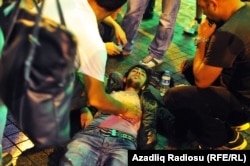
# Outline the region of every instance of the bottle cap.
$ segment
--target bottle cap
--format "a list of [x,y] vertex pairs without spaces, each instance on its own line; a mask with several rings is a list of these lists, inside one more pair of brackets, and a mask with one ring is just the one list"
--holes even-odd
[[169,70],[165,70],[164,73],[166,74],[170,74],[170,71]]

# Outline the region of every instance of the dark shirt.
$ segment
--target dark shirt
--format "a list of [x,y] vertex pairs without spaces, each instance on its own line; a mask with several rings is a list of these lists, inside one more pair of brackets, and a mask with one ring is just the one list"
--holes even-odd
[[223,68],[221,76],[220,75],[221,84],[227,88],[232,92],[238,97],[246,102],[250,103],[250,27],[250,4],[247,4],[234,13],[229,20],[222,25],[214,34],[211,38],[206,54],[205,59],[205,64],[212,66],[221,67]]

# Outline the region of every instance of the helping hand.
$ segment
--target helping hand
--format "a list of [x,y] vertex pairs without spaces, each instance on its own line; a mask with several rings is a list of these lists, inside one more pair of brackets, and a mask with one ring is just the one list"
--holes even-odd
[[89,108],[86,107],[81,110],[80,120],[82,128],[85,128],[92,122],[93,118],[91,111],[90,112]]
[[124,31],[120,26],[116,26],[115,29],[115,33],[116,39],[118,43],[118,45],[123,45],[123,46],[127,44],[128,41],[127,40],[126,35]]
[[140,107],[139,106],[131,105],[127,105],[126,111],[127,110],[125,113],[119,115],[122,117],[122,118],[132,123],[133,124],[134,124],[140,121],[141,120],[142,112]]
[[121,48],[113,42],[106,42],[105,45],[108,55],[113,56],[120,54],[121,54],[122,50],[122,48]]

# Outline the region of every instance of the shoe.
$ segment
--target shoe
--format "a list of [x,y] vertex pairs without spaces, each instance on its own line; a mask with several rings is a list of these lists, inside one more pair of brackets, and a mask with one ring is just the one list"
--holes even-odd
[[250,127],[250,123],[248,122],[246,123],[245,123],[241,125],[236,126],[232,126],[233,129],[235,129],[235,131],[242,131],[246,130]]
[[244,140],[244,138],[239,132],[235,132],[235,137],[234,139],[230,141],[226,144],[222,146],[214,148],[204,145],[198,143],[195,147],[195,149],[202,150],[244,150],[247,146],[247,142],[245,138]]
[[2,165],[5,166],[11,166],[12,164],[12,155],[10,153],[4,152],[2,154]]
[[144,65],[150,68],[152,68],[159,65],[163,63],[163,60],[158,59],[154,58],[150,55],[148,55],[148,56],[144,58],[144,59],[139,62],[141,65]]
[[216,150],[244,150],[247,146],[247,142],[245,138],[244,140],[244,138],[239,132],[235,132],[235,138],[227,143],[226,145],[216,148],[213,149]]
[[123,55],[121,56],[129,56],[131,53],[131,51],[129,51],[123,50],[121,54]]
[[190,34],[193,35],[196,33],[197,33],[199,25],[200,24],[196,21],[198,20],[193,20],[188,26],[184,28],[184,33]]

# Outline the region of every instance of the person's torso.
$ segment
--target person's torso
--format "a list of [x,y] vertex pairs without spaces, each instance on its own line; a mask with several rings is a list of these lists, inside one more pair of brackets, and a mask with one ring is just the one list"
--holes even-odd
[[249,24],[250,16],[250,5],[246,5],[233,14],[230,19],[216,31],[214,36],[211,39],[211,44],[209,45],[207,53],[205,59],[205,64],[218,67],[222,67],[223,69],[221,76],[221,80],[222,84],[235,93],[250,100],[250,27],[249,29],[250,23]]
[[[76,66],[79,71],[80,72],[95,78],[103,82],[104,80],[105,70],[107,58],[107,54],[105,46],[100,36],[97,21],[95,14],[89,4],[87,0],[60,0],[61,5],[67,28],[76,36],[77,40],[77,48],[78,54],[76,58]],[[59,15],[57,10],[56,1],[45,1],[43,12],[43,16],[50,18],[59,23],[60,23]]]

